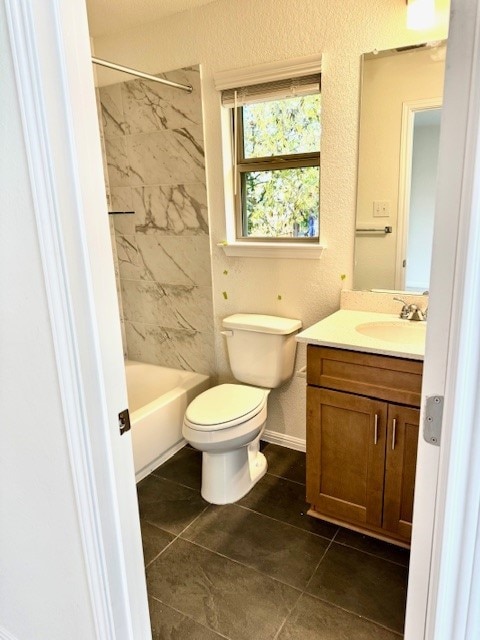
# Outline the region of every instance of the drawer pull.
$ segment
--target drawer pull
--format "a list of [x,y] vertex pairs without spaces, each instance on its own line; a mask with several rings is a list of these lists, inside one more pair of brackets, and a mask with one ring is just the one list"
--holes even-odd
[[392,450],[396,449],[395,448],[396,434],[396,423],[397,421],[394,417],[392,425]]
[[376,445],[378,441],[378,414],[375,414],[374,434],[374,444]]

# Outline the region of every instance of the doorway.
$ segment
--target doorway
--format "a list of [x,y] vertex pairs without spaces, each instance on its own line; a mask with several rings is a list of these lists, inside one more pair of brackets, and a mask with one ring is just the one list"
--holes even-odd
[[404,103],[402,118],[400,158],[398,226],[395,289],[422,293],[429,289],[435,207],[436,186],[441,114],[441,98],[436,98],[412,102]]

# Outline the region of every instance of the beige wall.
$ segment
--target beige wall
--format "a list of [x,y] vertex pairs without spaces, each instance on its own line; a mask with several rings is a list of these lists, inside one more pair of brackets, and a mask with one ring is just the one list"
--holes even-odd
[[[218,331],[222,317],[236,311],[269,313],[300,318],[307,327],[337,309],[342,286],[351,286],[353,261],[357,163],[357,140],[360,57],[364,52],[446,37],[445,25],[425,34],[407,32],[405,25],[405,3],[399,0],[262,0],[219,0],[203,7],[109,37],[96,38],[94,42],[96,55],[153,73],[201,64],[208,200],[211,238],[214,317]],[[323,57],[322,98],[323,120],[320,234],[327,248],[320,260],[228,258],[216,244],[226,238],[225,226],[220,104],[213,80],[214,74],[219,71],[321,53]],[[305,438],[305,379],[296,376],[291,382],[270,395],[268,429],[300,439]],[[222,378],[230,377],[223,338],[216,332],[216,355],[218,371]],[[100,84],[111,84],[123,80],[121,75],[101,69],[98,73]],[[305,353],[302,345],[298,350],[297,369],[304,364]]]
[[[363,68],[359,155],[357,222],[365,227],[392,226],[393,233],[382,236],[357,236],[356,242],[354,287],[360,289],[379,288],[394,289],[397,234],[398,230],[399,180],[403,103],[442,97],[445,64],[443,54],[445,50],[441,48],[416,50],[371,58],[364,61]],[[373,217],[373,201],[388,201],[390,205],[390,217]]]

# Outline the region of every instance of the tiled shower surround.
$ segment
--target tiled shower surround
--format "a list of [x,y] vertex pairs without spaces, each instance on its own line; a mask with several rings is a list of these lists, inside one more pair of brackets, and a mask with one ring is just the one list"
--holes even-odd
[[189,68],[158,76],[193,86],[192,94],[144,80],[134,80],[100,88],[99,92],[108,176],[111,210],[135,212],[113,215],[113,220],[118,260],[118,270],[127,354],[130,359],[210,374],[214,371],[212,291],[200,81],[199,68]]

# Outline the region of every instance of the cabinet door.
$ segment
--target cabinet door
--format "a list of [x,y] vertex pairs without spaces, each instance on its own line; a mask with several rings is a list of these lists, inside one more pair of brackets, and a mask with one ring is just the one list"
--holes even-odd
[[387,438],[383,528],[409,541],[411,537],[415,476],[417,453],[417,446],[419,427],[419,410],[391,404],[388,408],[388,423]]
[[383,490],[385,457],[387,404],[360,396],[308,386],[307,391],[307,499],[318,513],[355,524],[382,527]]

